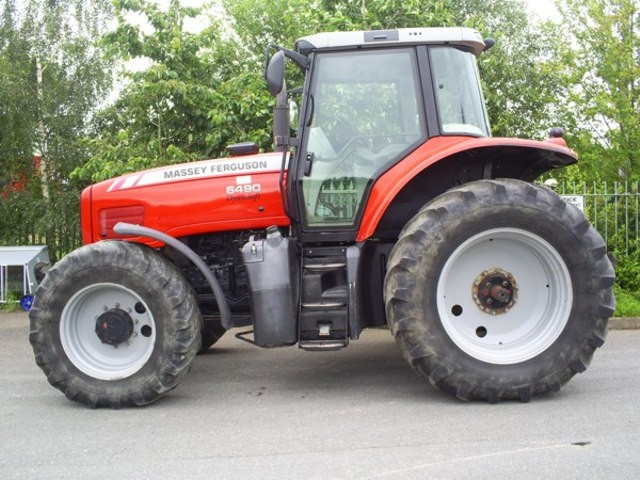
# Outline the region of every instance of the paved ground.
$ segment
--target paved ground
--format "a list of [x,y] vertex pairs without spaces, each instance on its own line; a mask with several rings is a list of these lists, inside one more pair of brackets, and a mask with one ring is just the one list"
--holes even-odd
[[560,393],[528,403],[466,404],[439,393],[424,383],[407,367],[387,331],[371,330],[344,351],[329,353],[308,353],[297,349],[261,350],[227,336],[206,355],[198,357],[193,371],[174,392],[150,408],[119,410],[90,410],[69,401],[49,384],[35,364],[27,339],[28,321],[25,314],[0,314],[0,479],[169,479],[192,478],[240,479],[494,479],[500,477],[526,479],[640,479],[640,330],[613,330],[587,372],[574,378]]

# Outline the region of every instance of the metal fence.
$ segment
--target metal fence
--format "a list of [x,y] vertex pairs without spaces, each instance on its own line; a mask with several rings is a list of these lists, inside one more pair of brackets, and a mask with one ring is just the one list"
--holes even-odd
[[603,182],[579,183],[565,182],[558,185],[557,191],[567,201],[581,208],[589,220],[604,238],[610,250],[618,253],[631,254],[640,254],[639,243],[640,233],[639,222],[640,204],[639,183],[615,182],[611,183]]

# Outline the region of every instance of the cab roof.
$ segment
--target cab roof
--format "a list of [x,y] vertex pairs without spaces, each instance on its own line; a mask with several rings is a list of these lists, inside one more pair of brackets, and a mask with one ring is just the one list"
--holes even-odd
[[476,29],[456,27],[439,27],[437,28],[404,28],[391,30],[332,32],[320,33],[303,37],[296,41],[296,48],[300,53],[307,55],[314,51],[327,50],[343,50],[374,47],[382,45],[388,46],[417,45],[449,45],[467,48],[477,56],[485,49],[485,43],[480,33]]

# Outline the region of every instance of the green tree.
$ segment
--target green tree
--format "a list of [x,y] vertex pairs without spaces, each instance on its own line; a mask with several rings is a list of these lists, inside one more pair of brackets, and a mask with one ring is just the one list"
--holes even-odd
[[240,43],[259,61],[263,61],[264,49],[270,42],[291,48],[296,40],[303,36],[322,31],[368,30],[423,26],[437,26],[452,25],[453,19],[449,7],[443,2],[426,2],[419,0],[275,0],[268,2],[257,0],[221,0]]
[[[184,25],[189,19],[202,18],[203,9],[183,7],[178,0],[172,0],[165,10],[150,1],[115,0],[118,28],[105,36],[103,44],[108,45],[112,58],[119,60],[146,59],[151,65],[142,71],[123,72],[127,83],[116,102],[100,114],[100,131],[86,142],[92,152],[91,159],[75,172],[77,177],[91,181],[107,178],[120,173],[198,158],[223,156],[225,145],[242,140],[250,140],[265,146],[269,143],[270,100],[265,92],[259,70],[245,63],[245,50],[223,36],[226,28],[216,19],[207,18],[207,27],[197,32],[187,30]],[[143,19],[142,23],[133,26],[128,19],[133,12]]]
[[15,28],[15,22],[16,12],[13,0],[6,0],[0,21],[0,158],[2,162],[3,174],[0,187],[7,188],[11,180],[28,172],[31,160],[34,152],[33,137],[33,127],[36,122],[36,116],[37,106],[35,102],[35,90],[33,82],[33,67],[28,60],[30,52],[30,44]]
[[562,125],[564,120],[558,108],[558,99],[563,97],[562,66],[557,59],[557,37],[549,34],[548,28],[531,22],[524,0],[510,0],[498,2],[488,2],[481,0],[458,0],[448,2],[456,25],[462,25],[474,28],[496,41],[495,47],[480,57],[479,64],[493,134],[499,136],[533,138],[545,138],[551,128]]
[[[86,151],[79,140],[86,132],[98,103],[102,100],[109,87],[109,67],[92,41],[105,27],[111,5],[105,0],[88,4],[82,0],[30,1],[18,14],[14,2],[10,0],[4,8],[0,33],[0,66],[2,73],[0,97],[8,101],[2,103],[2,139],[0,150],[3,164],[21,178],[34,180],[3,200],[3,226],[0,236],[4,242],[21,243],[45,239],[54,258],[57,251],[73,248],[78,229],[78,187],[69,181],[70,172],[86,160]],[[37,151],[42,159],[40,165],[32,166],[32,157]]]
[[557,4],[563,18],[562,31],[567,33],[564,43],[563,60],[570,67],[567,71],[568,82],[571,87],[567,104],[573,111],[579,134],[577,138],[580,150],[583,154],[581,174],[592,179],[615,180],[625,179],[636,181],[640,178],[640,157],[637,152],[640,139],[640,7],[638,0],[568,0]]

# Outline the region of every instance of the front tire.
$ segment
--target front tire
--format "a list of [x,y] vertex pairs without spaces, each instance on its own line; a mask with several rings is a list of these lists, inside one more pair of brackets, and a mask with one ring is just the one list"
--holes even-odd
[[517,180],[483,181],[470,183],[445,193],[428,204],[407,224],[390,256],[385,284],[385,296],[387,319],[398,344],[412,367],[432,384],[465,400],[530,399],[535,396],[557,390],[575,374],[586,369],[596,348],[604,344],[608,319],[614,308],[613,286],[614,274],[602,239],[581,212],[548,190]]
[[188,371],[200,346],[201,320],[196,300],[188,284],[176,267],[150,248],[131,243],[108,241],[84,246],[66,256],[49,271],[37,291],[30,315],[31,329],[29,338],[34,351],[36,362],[44,371],[50,383],[71,399],[92,407],[120,407],[145,405],[154,402],[176,386]]

